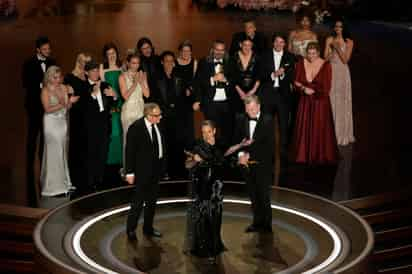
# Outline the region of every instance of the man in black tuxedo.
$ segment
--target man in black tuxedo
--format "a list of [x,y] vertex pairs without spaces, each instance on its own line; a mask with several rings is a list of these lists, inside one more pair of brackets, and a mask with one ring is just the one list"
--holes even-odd
[[[155,49],[153,45],[151,40],[147,37],[142,37],[137,41],[135,52],[139,55],[141,60],[140,63],[140,68],[145,72],[146,72],[149,89],[152,91],[156,89],[156,80],[159,76],[159,74],[162,70],[159,56],[155,53]],[[144,101],[152,102],[156,102],[156,96],[151,92],[149,98]]]
[[87,172],[87,183],[88,191],[101,187],[103,182],[104,170],[108,152],[108,148],[111,128],[111,106],[116,99],[116,93],[114,92],[109,84],[100,80],[99,71],[99,64],[92,60],[85,65],[86,74],[89,87],[89,94],[86,99],[85,106],[85,126],[87,138],[87,160],[86,164]]
[[281,165],[280,179],[284,177],[286,171],[288,158],[289,125],[290,105],[292,98],[292,86],[294,75],[294,56],[286,50],[286,38],[279,34],[275,33],[272,38],[273,49],[265,53],[264,57],[262,59],[262,86],[261,93],[259,94],[262,104],[262,109],[264,113],[275,115],[277,112],[280,131],[280,140],[281,148],[280,153],[281,159],[280,167]]
[[156,103],[146,103],[144,109],[144,117],[134,122],[128,129],[126,141],[126,179],[129,184],[135,184],[135,192],[131,202],[131,207],[128,214],[126,231],[129,241],[136,241],[137,239],[135,232],[140,215],[143,208],[143,203],[145,204],[144,213],[144,218],[143,233],[147,236],[162,237],[161,233],[153,228],[153,222],[159,186],[159,177],[162,172],[165,155],[165,144],[162,132],[158,126],[162,116],[160,108]]
[[244,31],[233,34],[232,40],[229,52],[230,56],[232,56],[240,50],[240,43],[247,37],[249,37],[253,43],[253,51],[259,56],[263,54],[266,48],[266,39],[263,33],[261,32],[256,31],[256,25],[255,21],[251,19],[248,19],[244,21]]
[[186,158],[184,153],[186,137],[189,135],[188,130],[193,129],[187,126],[187,116],[192,115],[192,100],[190,94],[187,94],[183,88],[181,80],[176,77],[173,72],[173,69],[175,65],[175,56],[173,52],[169,51],[164,51],[160,56],[162,67],[162,69],[156,82],[156,86],[157,90],[155,91],[156,100],[163,112],[162,115],[162,121],[161,123],[163,127],[166,141],[166,145],[168,149],[167,166],[167,175],[172,179],[185,179],[187,173],[184,164]]
[[193,108],[195,111],[201,109],[207,120],[211,120],[215,122],[219,131],[221,140],[224,145],[228,145],[232,139],[233,127],[233,87],[229,78],[228,72],[229,70],[229,62],[227,54],[225,52],[225,46],[224,42],[220,40],[215,40],[209,56],[199,61],[198,69],[195,77],[194,86],[195,103],[193,104]]
[[246,228],[246,232],[272,232],[271,193],[271,186],[273,179],[274,137],[274,125],[272,116],[261,112],[259,99],[254,94],[245,98],[244,102],[245,106],[246,114],[241,114],[236,117],[235,138],[235,144],[242,143],[242,148],[238,153],[238,162],[241,167],[243,175],[245,179],[250,199],[253,216],[253,223]]
[[51,53],[51,48],[49,39],[46,37],[38,37],[35,43],[36,54],[26,61],[23,66],[22,77],[23,86],[26,91],[25,98],[25,107],[27,114],[27,128],[26,151],[26,172],[27,186],[28,202],[29,206],[36,207],[37,205],[37,196],[34,183],[34,164],[37,145],[37,138],[40,137],[39,146],[39,158],[41,163],[43,148],[43,118],[44,110],[40,98],[41,90],[43,86],[43,82],[44,74],[49,67],[57,63],[50,57]]

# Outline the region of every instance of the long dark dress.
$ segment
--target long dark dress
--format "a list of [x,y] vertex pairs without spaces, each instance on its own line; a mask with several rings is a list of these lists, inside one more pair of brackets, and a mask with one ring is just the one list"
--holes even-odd
[[191,168],[192,187],[192,191],[191,195],[193,200],[188,213],[188,247],[191,254],[200,257],[215,257],[223,251],[224,247],[221,237],[222,212],[223,202],[222,188],[224,183],[220,180],[221,176],[224,159],[222,152],[216,145],[211,145],[203,141],[199,141],[195,146],[193,152],[200,155],[203,161]]
[[298,163],[321,164],[336,163],[338,159],[338,153],[333,120],[329,96],[331,85],[331,66],[329,62],[325,62],[312,82],[307,81],[303,59],[297,63],[296,68],[295,81],[299,82],[315,91],[314,95],[301,94],[298,107],[295,129],[292,144],[292,159]]
[[[194,134],[194,116],[192,107],[194,100],[193,93],[189,96],[181,96],[183,99],[178,107],[177,111],[181,114],[177,126],[184,130],[179,134],[180,136],[180,141],[182,141],[186,149],[191,148],[194,144],[195,139]],[[194,75],[194,59],[192,58],[191,62],[186,65],[180,65],[177,61],[174,68],[173,73],[176,79],[177,83],[178,94],[185,94],[187,89],[192,90],[192,86]]]
[[89,93],[88,91],[89,87],[88,82],[79,78],[72,73],[70,73],[65,76],[64,83],[69,85],[73,88],[75,96],[81,96],[78,102],[72,105],[69,116],[69,142],[68,161],[70,176],[73,184],[79,191],[83,191],[85,187],[84,180],[84,176],[87,171],[87,163],[83,153],[87,150],[87,139],[85,119],[86,113],[86,104]]

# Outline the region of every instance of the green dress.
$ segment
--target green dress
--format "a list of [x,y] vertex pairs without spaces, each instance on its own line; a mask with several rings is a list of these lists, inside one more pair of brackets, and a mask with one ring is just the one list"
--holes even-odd
[[106,163],[110,165],[122,165],[122,139],[123,141],[122,132],[122,128],[121,119],[120,115],[123,102],[120,91],[118,80],[122,70],[111,70],[104,73],[105,81],[111,85],[112,89],[116,92],[117,96],[117,100],[112,108],[112,126],[108,154],[107,161]]

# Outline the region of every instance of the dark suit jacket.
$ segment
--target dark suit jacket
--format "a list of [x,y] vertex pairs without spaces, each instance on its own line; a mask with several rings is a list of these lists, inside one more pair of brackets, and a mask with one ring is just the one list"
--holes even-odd
[[[263,33],[261,32],[256,32],[254,38],[252,39],[253,41],[253,49],[255,53],[259,55],[263,54],[266,48],[266,39]],[[233,56],[240,48],[239,43],[247,36],[245,32],[239,32],[234,34],[233,33],[232,40],[229,52],[230,56]]]
[[[154,159],[154,151],[151,138],[145,124],[144,117],[142,117],[134,122],[129,128],[127,133],[126,150],[126,174],[135,174],[136,182],[145,184],[150,183],[154,175],[158,175],[162,173],[162,166],[155,166],[160,163]],[[162,141],[163,155],[165,158],[166,150],[164,136],[160,127],[158,126],[160,132],[160,136]]]
[[110,134],[111,124],[111,108],[114,102],[113,98],[104,94],[103,90],[111,85],[105,82],[101,82],[100,88],[104,107],[104,111],[100,113],[98,101],[91,96],[91,94],[94,85],[92,85],[87,81],[89,93],[85,98],[81,98],[82,102],[81,103],[84,108],[84,112],[87,130],[92,133],[97,132],[106,134]]
[[[284,51],[281,60],[280,68],[282,66],[285,70],[285,76],[281,79],[279,76],[280,93],[284,96],[288,96],[291,92],[291,84],[293,83],[294,75],[294,62],[295,58],[289,51]],[[264,88],[273,87],[274,83],[275,82],[271,79],[271,75],[275,70],[274,57],[274,53],[272,49],[264,53],[262,60],[262,83]]]
[[[25,98],[25,105],[26,109],[29,113],[38,112],[42,112],[43,108],[41,103],[40,94],[41,92],[40,83],[42,83],[44,77],[44,73],[41,67],[41,63],[38,59],[36,54],[34,56],[24,62],[22,73],[22,78],[23,86],[26,91]],[[45,61],[46,66],[46,70],[51,66],[56,64],[55,60],[48,57]]]
[[[216,85],[212,86],[210,82],[210,78],[215,75],[215,63],[214,65],[213,60],[208,57],[200,60],[194,82],[194,91],[195,101],[200,102],[203,110],[211,103],[213,102],[213,99],[216,93]],[[226,98],[230,101],[233,97],[233,87],[231,83],[230,72],[230,64],[229,59],[224,59],[223,62],[224,72],[227,82],[225,86]]]
[[[274,137],[274,123],[272,117],[268,115],[261,113],[254,132],[253,138],[254,142],[249,146],[242,148],[241,150],[249,152],[251,160],[256,160],[261,166],[265,166],[265,168],[269,168],[269,171],[271,171],[270,167],[273,166],[275,138]],[[239,143],[245,138],[249,138],[249,122],[247,114],[239,114],[236,118],[234,140],[235,144]]]

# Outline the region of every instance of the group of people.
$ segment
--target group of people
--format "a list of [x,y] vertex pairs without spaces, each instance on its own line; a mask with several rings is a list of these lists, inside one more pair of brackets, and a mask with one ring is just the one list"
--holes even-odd
[[[222,190],[225,170],[229,167],[238,167],[246,183],[253,216],[252,223],[246,227],[245,232],[272,233],[271,196],[270,188],[273,181],[273,167],[275,139],[273,114],[278,113],[280,131],[281,155],[282,161],[292,161],[308,164],[332,164],[338,161],[337,144],[344,145],[354,142],[351,103],[351,93],[350,74],[347,64],[350,59],[354,42],[347,35],[343,20],[336,20],[332,35],[326,38],[325,59],[321,58],[317,35],[310,30],[310,17],[301,17],[301,28],[291,33],[288,40],[278,33],[272,36],[272,50],[264,50],[264,36],[257,32],[253,21],[245,22],[245,32],[234,34],[229,57],[224,42],[219,40],[214,41],[209,57],[200,60],[191,86],[194,93],[193,109],[202,111],[206,118],[201,125],[202,136],[187,154],[186,166],[190,171],[192,201],[188,211],[187,245],[186,251],[195,256],[206,257],[215,262],[216,258],[225,248],[221,235],[223,199]],[[148,104],[145,108],[145,117],[135,122],[127,135],[126,145],[128,182],[137,186],[127,220],[126,233],[129,241],[137,241],[135,230],[144,205],[143,234],[149,237],[163,236],[153,225],[159,176],[168,147],[165,143],[162,132],[157,126],[162,116],[162,108],[156,104]],[[289,144],[289,132],[292,127],[292,142]],[[295,111],[293,104],[295,99],[298,103]]]
[[[144,37],[138,40],[135,50],[122,62],[116,44],[108,43],[103,48],[103,62],[99,64],[86,53],[79,53],[73,71],[65,76],[52,58],[50,40],[41,36],[36,42],[36,54],[23,65],[23,83],[26,90],[26,107],[28,116],[27,163],[30,200],[33,204],[34,184],[33,166],[37,139],[40,134],[41,192],[43,196],[55,196],[76,189],[96,190],[103,181],[105,165],[117,165],[122,167],[122,173],[127,183],[136,185],[127,222],[127,238],[132,241],[136,240],[135,229],[144,204],[144,235],[158,237],[162,235],[153,226],[159,179],[164,177],[183,178],[188,169],[193,186],[192,223],[193,237],[189,247],[191,253],[199,256],[214,257],[225,249],[220,237],[222,202],[222,168],[228,164],[239,168],[246,183],[253,213],[253,222],[246,228],[246,232],[271,232],[270,187],[273,181],[273,166],[275,145],[274,114],[278,117],[280,136],[281,174],[285,172],[289,161],[307,164],[325,164],[336,163],[338,159],[337,145],[344,145],[354,142],[352,116],[350,72],[347,64],[351,57],[353,43],[342,20],[336,21],[331,35],[327,39],[322,59],[317,35],[311,29],[311,16],[304,15],[298,19],[299,28],[289,34],[288,38],[278,33],[271,35],[271,48],[266,48],[266,36],[256,30],[255,22],[251,20],[244,21],[244,31],[234,34],[229,49],[223,40],[214,40],[209,55],[198,62],[192,55],[192,44],[186,40],[178,46],[178,57],[171,51],[164,51],[160,56],[155,54],[154,47],[149,38]],[[205,118],[201,126],[202,138],[195,142],[193,111],[201,110]]]
[[220,8],[225,8],[229,6],[233,6],[241,9],[248,10],[259,10],[263,9],[265,10],[270,9],[287,10],[291,10],[295,12],[302,8],[306,8],[309,6],[316,6],[319,10],[326,11],[328,8],[329,0],[198,0],[200,3],[213,4],[217,5]]

